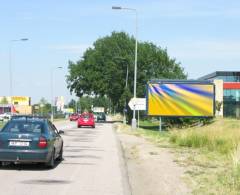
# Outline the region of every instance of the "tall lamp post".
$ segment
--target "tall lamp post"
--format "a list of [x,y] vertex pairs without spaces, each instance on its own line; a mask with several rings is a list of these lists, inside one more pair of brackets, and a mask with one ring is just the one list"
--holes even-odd
[[[117,10],[125,10],[132,11],[134,12],[136,16],[135,27],[135,55],[134,72],[134,100],[136,97],[136,91],[137,75],[137,42],[138,26],[138,14],[136,9],[132,8],[121,7],[117,6],[113,6],[112,9]],[[132,129],[134,129],[134,131],[137,127],[136,118],[136,114],[135,105],[133,111],[132,125]]]
[[55,70],[60,69],[62,69],[62,67],[60,66],[56,67],[52,67],[51,70],[51,102],[52,100],[51,107],[51,120],[53,123],[54,117],[54,96],[53,98],[54,95],[54,91],[53,93],[54,89],[53,82],[53,78],[54,74],[53,76]]
[[12,73],[12,47],[13,43],[18,42],[24,41],[28,41],[28,38],[20,38],[22,39],[10,40],[9,43],[9,93],[11,101],[10,103],[11,105],[11,115],[12,113],[12,102],[13,88]]
[[[129,73],[128,67],[128,63],[127,65],[126,74],[126,78],[125,87],[127,91],[128,85],[128,73],[129,75],[128,71]],[[125,101],[124,114],[124,124],[126,124],[126,115],[127,109],[126,111],[127,107],[127,102],[125,97]]]

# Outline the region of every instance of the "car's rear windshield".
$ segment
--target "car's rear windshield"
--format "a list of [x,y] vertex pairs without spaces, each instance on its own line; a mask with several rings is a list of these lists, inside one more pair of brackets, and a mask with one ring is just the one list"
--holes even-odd
[[3,132],[16,133],[34,133],[38,134],[40,133],[44,133],[44,123],[39,121],[27,121],[23,120],[25,121],[9,121],[4,127],[1,131]]
[[91,115],[85,114],[80,116],[82,117],[80,118],[88,119],[92,117]]

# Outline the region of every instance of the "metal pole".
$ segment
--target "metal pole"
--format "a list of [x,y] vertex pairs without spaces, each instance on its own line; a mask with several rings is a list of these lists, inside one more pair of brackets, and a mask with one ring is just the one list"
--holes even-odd
[[[137,37],[138,23],[138,19],[137,10],[135,10],[136,18],[136,27],[135,31],[136,29],[135,34],[135,57],[134,72],[134,98],[136,98],[136,92],[137,76],[137,45],[138,47],[137,42]],[[136,114],[135,105],[134,107],[133,113],[132,124],[132,129],[135,130],[136,128]]]
[[53,107],[54,103],[54,94],[53,89],[54,91],[53,83],[54,77],[53,79],[54,75],[54,70],[57,69],[62,69],[62,67],[60,66],[56,67],[52,67],[51,70],[51,102],[52,100],[51,107],[51,120],[53,123],[54,117],[54,105]]
[[12,106],[13,108],[12,101],[12,46],[10,42],[9,49],[9,88],[10,100],[10,104],[11,108],[10,109],[11,115],[13,114],[13,110]]
[[11,98],[12,95],[12,46],[10,43],[9,48],[9,92]]
[[53,98],[53,70],[55,69],[51,68],[51,121],[52,123],[54,119],[54,115],[53,117],[54,114],[53,111],[54,113],[53,108],[54,101]]
[[138,129],[139,127],[140,122],[139,124],[139,117],[140,119],[139,114],[139,109],[138,111]]
[[77,101],[76,99],[75,105],[76,113],[78,113],[78,108]]
[[11,112],[11,116],[13,113],[12,114],[13,107],[12,101],[13,89],[12,74],[12,42],[27,41],[28,41],[28,38],[21,38],[23,39],[11,40],[9,42],[9,92],[10,96]]
[[[138,30],[138,14],[136,9],[123,7],[117,6],[112,6],[112,9],[119,10],[127,10],[134,11],[136,15],[136,21],[135,38],[135,55],[134,72],[134,98],[136,98],[136,93],[137,77],[137,49],[138,45],[137,41],[138,33],[137,34]],[[132,129],[135,130],[137,126],[136,121],[136,110],[134,106],[133,112],[132,125]]]
[[126,83],[125,84],[127,90],[128,84],[128,65],[127,63],[127,67],[126,78]]
[[81,100],[79,96],[79,111],[80,115],[82,111],[81,108]]
[[[125,107],[126,107],[125,105],[123,112],[123,116],[124,114],[123,119],[123,124],[126,124],[126,118]],[[126,106],[126,102],[125,100],[125,104]]]
[[[124,118],[123,121],[125,125],[126,123],[126,114],[127,102],[125,98],[125,103],[124,114]],[[127,63],[127,69],[126,76],[126,80],[125,87],[127,91],[128,81],[128,65]]]
[[163,118],[159,117],[159,130],[161,133],[162,129],[162,119]]

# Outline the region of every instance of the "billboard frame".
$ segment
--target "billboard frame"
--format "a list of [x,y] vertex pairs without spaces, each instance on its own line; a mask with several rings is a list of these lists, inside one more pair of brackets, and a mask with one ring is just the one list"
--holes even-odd
[[[190,118],[188,117],[195,118],[210,118],[215,116],[216,109],[215,94],[215,83],[214,85],[213,81],[199,80],[179,80],[163,79],[155,80],[157,79],[153,80],[151,80],[145,85],[147,86],[146,89],[146,109],[147,115],[153,117],[165,117],[180,118],[178,117],[185,118]],[[149,84],[195,84],[208,85],[212,85],[213,87],[213,109],[213,116],[204,116],[180,115],[149,115]]]

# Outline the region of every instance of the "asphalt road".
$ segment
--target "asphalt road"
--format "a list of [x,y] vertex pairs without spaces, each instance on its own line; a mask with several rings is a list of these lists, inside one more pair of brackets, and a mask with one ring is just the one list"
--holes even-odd
[[129,194],[128,180],[125,173],[125,168],[119,144],[112,129],[112,124],[98,123],[95,129],[89,128],[76,129],[76,122],[59,122],[55,125],[60,129],[66,131],[63,136],[64,142],[64,160],[58,164],[57,164],[55,168],[50,170],[45,168],[44,166],[34,164],[30,165],[8,165],[0,169],[1,192],[0,194],[9,195],[81,195],[118,195]]

